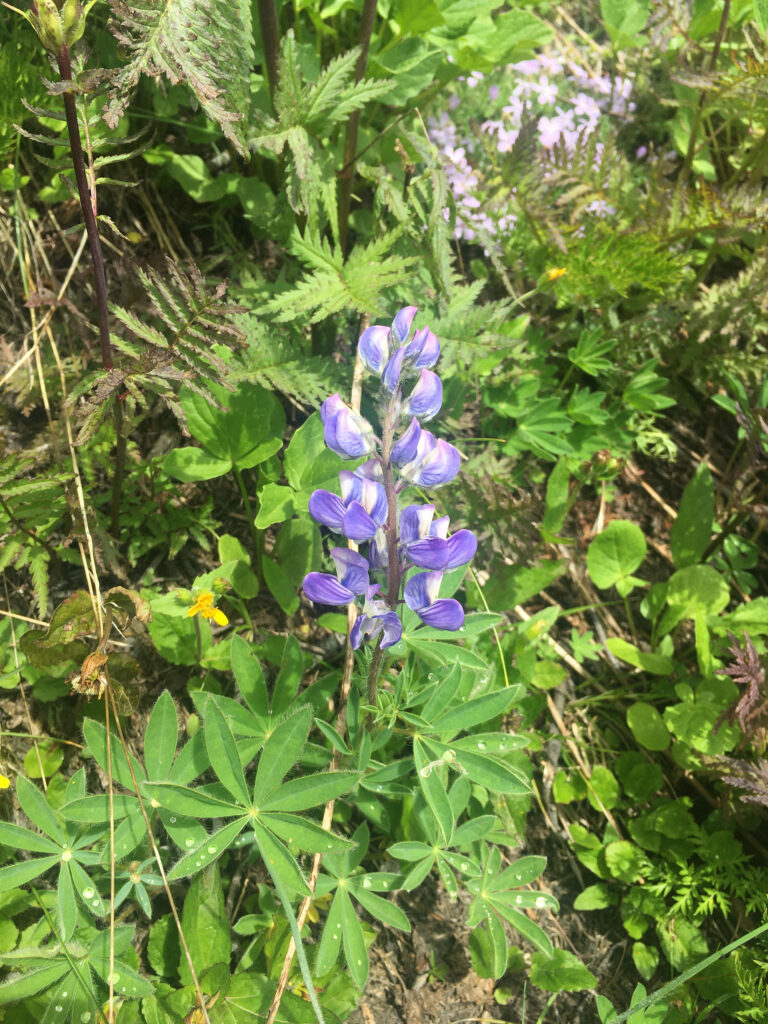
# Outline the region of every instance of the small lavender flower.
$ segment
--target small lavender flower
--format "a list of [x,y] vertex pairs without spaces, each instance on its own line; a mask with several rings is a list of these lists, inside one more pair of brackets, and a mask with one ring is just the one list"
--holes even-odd
[[[448,630],[460,629],[465,617],[458,600],[438,598],[443,573],[466,564],[474,557],[478,541],[468,529],[448,535],[449,517],[434,518],[435,505],[400,505],[400,496],[408,484],[436,488],[455,478],[460,466],[459,450],[422,427],[421,422],[433,418],[441,409],[443,392],[441,378],[432,369],[440,355],[440,342],[427,326],[410,335],[417,307],[407,306],[398,311],[390,327],[372,324],[360,336],[358,350],[363,366],[380,380],[381,439],[377,438],[370,423],[333,394],[321,407],[326,445],[346,459],[373,456],[353,471],[340,472],[341,496],[320,488],[310,496],[309,511],[318,522],[358,543],[368,542],[367,556],[344,548],[331,550],[337,575],[313,572],[304,577],[304,592],[313,602],[342,606],[363,597],[362,609],[350,633],[351,644],[356,650],[366,638],[378,640],[377,652],[392,646],[401,639],[402,625],[397,611],[402,599],[427,625]],[[401,585],[412,567],[429,570],[409,575],[401,598]],[[383,577],[383,583],[370,581],[370,572]]]

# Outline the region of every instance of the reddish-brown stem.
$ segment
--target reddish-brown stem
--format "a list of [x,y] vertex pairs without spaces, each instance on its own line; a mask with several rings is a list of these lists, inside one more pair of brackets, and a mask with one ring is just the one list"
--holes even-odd
[[268,84],[271,98],[274,106],[274,95],[277,87],[279,75],[278,57],[279,51],[279,35],[275,0],[258,0],[258,15],[264,53]]
[[[66,91],[63,95],[72,161],[79,198],[93,263],[102,363],[105,370],[111,370],[113,366],[110,338],[106,280],[103,257],[95,212],[88,186],[77,115],[74,92]],[[58,66],[62,81],[71,81],[72,73],[70,50],[67,46],[62,46],[58,55]]]
[[[343,252],[346,248],[354,169],[353,165],[356,152],[360,115],[360,110],[355,110],[350,116],[347,124],[340,185],[339,206],[339,226],[340,244]],[[369,47],[375,19],[377,0],[364,0],[359,40],[361,51],[356,64],[355,73],[355,82],[361,81],[365,73]]]

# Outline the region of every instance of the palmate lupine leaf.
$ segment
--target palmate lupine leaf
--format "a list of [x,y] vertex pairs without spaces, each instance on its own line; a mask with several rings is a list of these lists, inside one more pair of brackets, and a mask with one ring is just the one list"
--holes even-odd
[[137,84],[142,74],[154,77],[164,75],[174,84],[182,82],[190,87],[210,118],[217,122],[226,136],[242,153],[246,152],[245,141],[250,109],[250,75],[254,60],[253,38],[251,26],[251,4],[245,0],[141,0],[127,3],[122,0],[112,0],[113,17],[110,28],[130,54],[130,60],[113,75],[109,100],[104,110],[104,118],[113,129],[126,109],[130,92]]

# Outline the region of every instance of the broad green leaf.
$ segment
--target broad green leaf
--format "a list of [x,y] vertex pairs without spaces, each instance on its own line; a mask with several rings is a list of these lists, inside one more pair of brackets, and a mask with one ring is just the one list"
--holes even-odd
[[[117,979],[117,987],[120,993],[124,998],[137,999],[150,995],[154,990],[152,983],[146,978],[142,976],[132,967],[123,960],[116,960],[114,967],[114,974]],[[88,960],[90,964],[106,985],[111,971],[110,960],[108,956],[102,958],[91,955]]]
[[255,525],[257,529],[264,530],[277,523],[281,523],[292,517],[296,510],[295,503],[295,492],[289,487],[270,482],[265,485],[258,494],[259,511],[255,519]]
[[24,758],[24,771],[29,779],[39,779],[44,775],[48,779],[60,768],[64,758],[63,747],[52,740],[42,740],[28,750]]
[[246,807],[250,807],[250,797],[233,735],[225,718],[214,701],[209,701],[207,709],[204,732],[208,754],[213,769],[220,780],[234,798]]
[[604,851],[605,860],[612,876],[626,883],[635,883],[641,879],[647,868],[647,860],[639,848],[627,840],[620,840],[606,844]]
[[432,848],[423,843],[410,841],[396,843],[388,847],[388,853],[398,859],[408,861],[415,861],[432,854]]
[[451,747],[431,740],[426,742],[428,747],[438,756],[443,756],[445,752],[453,750],[457,756],[456,767],[464,770],[472,782],[485,787],[493,792],[521,795],[531,794],[531,785],[527,778],[517,769],[511,767],[497,758],[459,747]]
[[646,702],[635,702],[626,710],[627,723],[637,742],[643,747],[649,750],[656,751],[666,750],[669,745],[671,737],[661,715],[656,708]]
[[270,831],[257,821],[253,821],[254,834],[264,863],[270,876],[276,876],[283,885],[302,896],[309,895],[309,889],[297,862],[282,842],[275,837]]
[[447,792],[439,774],[441,765],[433,766],[431,757],[418,737],[413,744],[414,761],[416,767],[419,784],[432,811],[441,834],[443,845],[451,845],[455,823],[453,812]]
[[142,788],[147,795],[158,802],[159,806],[167,808],[170,812],[194,818],[230,817],[242,814],[243,809],[241,805],[218,799],[203,792],[199,789],[191,789],[172,783],[146,783]]
[[21,886],[42,874],[60,861],[60,855],[54,855],[20,862],[0,867],[0,892]]
[[240,469],[250,468],[264,461],[280,449],[285,429],[284,412],[275,396],[258,385],[242,381],[234,393],[220,386],[211,386],[211,390],[224,408],[218,409],[199,394],[182,387],[179,397],[191,433],[210,453]]
[[158,816],[165,829],[175,844],[185,851],[200,846],[207,837],[206,829],[193,817],[188,817],[173,814],[165,808],[158,808]]
[[611,637],[606,640],[606,646],[614,656],[634,666],[652,674],[665,676],[671,674],[675,669],[674,660],[661,654],[643,651],[621,637]]
[[303,669],[303,659],[299,645],[295,637],[291,635],[287,639],[284,649],[280,671],[274,685],[272,700],[272,710],[275,715],[284,713],[290,707],[297,693],[301,680]]
[[304,493],[306,502],[310,493],[319,488],[333,490],[338,483],[338,472],[346,466],[342,459],[325,446],[322,420],[319,412],[315,412],[308,419],[294,434],[285,452],[284,467],[287,480],[293,490]]
[[206,838],[200,846],[185,853],[168,873],[168,877],[170,881],[186,877],[197,873],[210,865],[230,846],[252,819],[248,816],[244,816],[228,824]]
[[638,972],[644,980],[648,981],[652,977],[656,970],[659,962],[659,952],[657,948],[653,946],[649,946],[642,942],[638,941],[633,943],[632,952],[633,961]]
[[235,635],[232,639],[230,654],[232,669],[239,690],[248,708],[259,718],[266,720],[269,712],[269,702],[267,690],[264,680],[261,665],[251,646],[239,635]]
[[349,790],[360,777],[357,772],[328,771],[292,779],[285,782],[261,803],[260,810],[265,812],[276,810],[290,812],[301,811],[333,800]]
[[[232,946],[220,874],[215,864],[200,873],[191,883],[184,902],[182,925],[194,966],[198,977],[213,965],[223,963],[228,964],[231,956]],[[184,956],[180,962],[180,976],[183,984],[191,984],[191,972]]]
[[596,765],[587,783],[587,798],[592,806],[597,810],[610,810],[616,806],[619,800],[619,785],[613,773],[603,765]]
[[473,928],[470,933],[469,940],[472,967],[477,975],[482,978],[499,978],[504,974],[507,964],[507,950],[505,944],[504,959],[503,964],[498,961],[496,947],[490,935],[487,923],[483,923]]
[[573,905],[575,910],[585,911],[603,909],[615,905],[617,901],[617,895],[604,883],[597,883],[587,887],[576,898]]
[[476,725],[486,723],[502,713],[515,702],[520,700],[526,694],[523,686],[513,685],[504,689],[475,698],[465,702],[460,706],[445,713],[432,723],[434,731],[442,735],[451,734],[459,730],[466,731]]
[[670,547],[675,564],[679,569],[699,562],[710,540],[714,522],[714,487],[711,473],[705,462],[701,462],[692,478],[685,488],[680,504],[677,517],[670,530]]
[[286,571],[275,559],[265,556],[263,559],[262,568],[266,584],[282,610],[288,615],[292,615],[299,609],[300,601],[297,592],[297,587],[291,577]]
[[352,902],[346,889],[341,889],[340,893],[342,934],[346,959],[351,976],[359,988],[363,989],[368,973],[368,956],[362,929],[354,909]]
[[312,717],[312,709],[308,706],[299,709],[278,725],[266,741],[260,758],[254,783],[254,804],[258,806],[280,783],[283,778],[297,762],[308,735]]
[[60,846],[47,837],[34,832],[21,826],[5,822],[0,822],[0,844],[19,850],[52,854],[52,853],[61,854]]
[[335,835],[309,819],[298,815],[273,812],[263,817],[264,824],[280,838],[288,842],[292,850],[307,852],[329,854],[342,854],[351,846],[350,841]]
[[169,772],[168,780],[182,785],[187,784],[197,778],[210,767],[205,746],[203,733],[201,729],[180,750]]
[[768,0],[753,0],[753,11],[757,27],[760,34],[765,41],[768,30]]
[[[116,826],[114,839],[116,860],[123,859],[133,852],[146,835],[146,825],[139,809],[137,800],[135,813],[130,813]],[[101,864],[109,864],[111,856],[110,844],[106,842],[101,859]]]
[[163,469],[170,477],[183,482],[195,482],[211,480],[227,474],[232,468],[232,463],[229,459],[216,457],[205,449],[190,445],[175,449],[168,454],[163,462]]
[[16,794],[22,809],[29,819],[42,831],[48,835],[61,846],[66,844],[67,838],[59,818],[53,811],[45,798],[35,786],[22,775],[17,777]]
[[267,729],[270,721],[268,717],[261,718],[256,716],[245,706],[232,698],[203,691],[195,691],[192,695],[195,706],[205,721],[208,713],[209,704],[215,704],[221,714],[225,719],[232,733],[239,737],[245,736],[263,740],[266,736]]
[[545,991],[553,992],[568,991],[576,991],[596,988],[597,979],[572,952],[558,947],[550,956],[538,952],[533,955],[530,974],[532,983]]
[[728,586],[722,575],[709,565],[692,565],[677,571],[670,577],[667,598],[668,608],[663,617],[659,629],[662,633],[670,616],[674,625],[682,619],[694,619],[699,612],[705,615],[714,615],[720,612],[726,607],[730,595]]
[[468,845],[483,838],[499,824],[499,819],[494,815],[480,815],[465,822],[456,828],[453,839],[453,846]]
[[101,897],[91,879],[77,860],[72,859],[69,863],[74,886],[81,900],[88,908],[90,913],[103,917],[108,911],[108,905]]
[[174,760],[178,738],[178,723],[175,705],[169,692],[165,689],[158,699],[147,722],[144,739],[144,759],[147,772],[150,778],[160,781],[166,780]]
[[590,577],[599,589],[606,589],[615,585],[628,584],[631,576],[644,560],[646,552],[646,543],[642,532],[636,524],[621,520],[612,520],[603,532],[592,540],[587,551],[587,566]]

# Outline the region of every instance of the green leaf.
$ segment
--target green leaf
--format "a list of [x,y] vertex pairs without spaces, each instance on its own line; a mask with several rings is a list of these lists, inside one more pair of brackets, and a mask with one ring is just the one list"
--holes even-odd
[[547,481],[545,500],[545,509],[542,521],[542,531],[551,536],[557,534],[563,525],[568,508],[569,488],[570,476],[567,459],[563,456],[558,460]]
[[503,889],[509,886],[516,887],[528,885],[541,875],[546,868],[547,858],[543,856],[529,855],[517,859],[490,883],[488,887],[489,892],[499,889]]
[[663,633],[669,615],[674,618],[675,624],[682,619],[694,619],[698,613],[714,615],[722,611],[726,606],[730,598],[729,588],[723,576],[709,565],[692,565],[677,571],[670,577],[667,598],[668,609],[663,616],[659,629]]
[[225,475],[231,471],[233,465],[229,459],[216,457],[205,449],[189,445],[175,449],[168,454],[163,462],[163,469],[170,477],[183,482],[194,482],[210,480]]
[[287,480],[294,491],[304,493],[306,502],[312,490],[320,488],[333,490],[338,481],[338,471],[344,467],[344,461],[325,445],[322,420],[319,412],[315,412],[308,419],[294,434],[285,452],[284,467]]
[[233,734],[226,720],[213,700],[208,702],[204,729],[206,746],[211,764],[217,776],[233,797],[245,807],[250,807],[250,797]]
[[760,34],[764,40],[768,32],[768,0],[753,0],[753,11],[757,27]]
[[174,761],[178,737],[178,723],[175,705],[169,692],[165,689],[158,699],[147,722],[144,739],[144,757],[147,773],[150,778],[161,781],[166,779]]
[[701,462],[693,477],[684,490],[677,517],[670,530],[670,546],[675,565],[680,569],[699,562],[709,542],[712,533],[714,521],[714,487],[711,473],[705,462]]
[[361,879],[355,878],[349,880],[348,887],[350,892],[369,914],[391,927],[394,927],[406,932],[411,932],[411,926],[407,916],[397,905],[377,895],[366,888],[367,875]]
[[641,850],[630,842],[625,840],[620,840],[606,844],[604,851],[605,860],[612,876],[624,882],[631,883],[638,882],[646,869],[646,859]]
[[243,806],[211,796],[199,789],[192,789],[173,783],[145,783],[141,789],[151,798],[157,801],[160,806],[166,808],[172,813],[195,818],[231,817],[242,814]]
[[587,784],[587,797],[591,805],[597,810],[610,810],[616,806],[619,800],[619,785],[613,773],[603,765],[597,765],[593,770]]
[[489,928],[490,921],[496,919],[491,915],[487,923],[476,926],[470,933],[469,942],[472,966],[476,974],[482,978],[499,978],[506,972],[507,954],[506,941],[502,955],[500,946],[493,942]]
[[587,554],[587,566],[590,577],[599,589],[605,589],[623,582],[628,582],[631,575],[641,565],[646,553],[646,543],[642,532],[636,524],[621,520],[614,520],[590,543]]
[[187,877],[205,869],[216,860],[230,846],[252,819],[248,816],[244,816],[231,822],[206,838],[200,846],[185,853],[168,873],[169,881]]
[[341,948],[342,930],[342,903],[341,890],[337,890],[333,898],[323,930],[318,949],[316,963],[316,971],[319,976],[326,974],[337,962]]
[[216,458],[229,461],[232,466],[241,469],[251,468],[267,459],[281,448],[285,427],[285,420],[282,407],[273,394],[255,384],[241,381],[234,393],[220,386],[211,386],[211,391],[224,408],[215,408],[202,395],[182,387],[179,397],[191,433]]
[[24,758],[24,769],[28,778],[39,779],[44,775],[48,779],[57,771],[63,762],[64,756],[62,747],[53,740],[47,739],[38,742],[28,750]]
[[60,846],[47,837],[31,831],[21,826],[5,822],[0,822],[0,844],[19,850],[24,850],[35,852],[60,854]]
[[[231,956],[231,939],[220,875],[217,865],[212,865],[195,878],[191,883],[184,902],[182,925],[194,966],[198,977],[215,964],[228,964]],[[191,972],[185,956],[180,959],[180,977],[183,984],[191,984]]]
[[658,751],[666,750],[669,745],[671,737],[661,715],[654,706],[643,702],[634,702],[627,710],[627,723],[637,742],[643,747],[649,750]]
[[68,862],[62,861],[60,865],[57,890],[57,904],[58,920],[62,941],[69,941],[74,933],[77,923],[77,908],[73,884]]
[[309,819],[294,814],[271,812],[263,817],[263,821],[275,835],[292,845],[291,848],[300,851],[330,855],[347,853],[351,845],[350,841],[335,835]]
[[294,636],[289,636],[285,644],[280,670],[274,685],[272,699],[272,710],[275,715],[285,713],[293,702],[301,682],[303,671],[303,658],[298,642]]
[[597,979],[572,952],[557,947],[550,958],[540,952],[534,953],[531,964],[530,977],[532,983],[547,992],[576,991],[596,988]]
[[662,950],[674,971],[678,972],[686,970],[708,955],[708,949],[706,941],[700,929],[680,915],[675,915],[659,923],[656,930]]
[[282,842],[260,823],[256,819],[253,823],[254,834],[265,866],[272,877],[276,876],[283,885],[302,896],[309,895],[309,889],[297,862]]
[[306,741],[311,723],[312,715],[312,708],[308,706],[299,709],[278,725],[265,743],[259,762],[254,783],[254,804],[258,805],[278,787],[282,779],[296,763]]
[[346,959],[351,976],[359,988],[363,989],[368,973],[368,956],[362,929],[349,895],[345,889],[340,889],[341,916],[342,934]]
[[465,731],[476,725],[486,723],[501,714],[526,694],[523,686],[513,685],[500,690],[471,699],[460,706],[445,713],[432,723],[433,730],[441,735],[450,734],[460,730]]
[[440,766],[433,766],[428,752],[421,741],[417,737],[413,744],[414,759],[418,777],[419,784],[432,811],[442,837],[442,844],[446,846],[451,845],[455,824],[453,811],[447,792],[439,774]]
[[[456,745],[457,767],[460,765],[472,782],[482,786],[493,792],[517,795],[529,795],[532,791],[528,779],[518,770],[513,768],[497,758],[465,749]],[[454,749],[431,740],[427,743],[437,756],[442,756],[446,751]]]
[[620,637],[611,637],[606,640],[606,647],[618,658],[634,666],[652,674],[665,676],[671,674],[675,669],[675,664],[673,660],[661,654],[643,651],[627,641]]
[[259,510],[255,520],[255,525],[258,529],[263,530],[277,523],[281,523],[292,517],[296,510],[294,491],[289,487],[273,483],[267,483],[258,494]]
[[642,942],[638,941],[633,943],[632,952],[633,961],[638,972],[645,981],[649,981],[654,974],[658,965],[659,959],[659,952],[657,948],[653,946],[649,946]]
[[266,722],[269,712],[269,698],[260,663],[251,646],[239,635],[235,635],[232,639],[230,654],[232,669],[239,690],[246,704],[256,717]]
[[573,905],[574,909],[581,911],[597,910],[606,908],[615,905],[617,901],[617,897],[609,888],[605,883],[598,883],[589,886],[580,893],[574,901]]
[[267,586],[284,613],[291,616],[299,609],[300,601],[297,592],[297,586],[289,575],[278,562],[267,556],[263,556],[262,569]]
[[4,866],[0,868],[0,893],[23,885],[42,874],[61,861],[59,854],[51,856],[43,857]]
[[[68,820],[84,823],[94,823],[110,821],[110,799],[108,793],[101,793],[74,799],[62,806],[61,812]],[[137,798],[131,794],[113,793],[112,806],[115,818],[120,819],[129,814],[139,814]]]
[[42,831],[48,835],[60,846],[64,846],[67,842],[66,834],[58,817],[38,789],[22,775],[17,777],[16,794],[22,809],[29,819]]
[[329,771],[296,778],[286,781],[260,804],[260,811],[275,811],[296,812],[334,800],[353,787],[359,778],[357,772]]
[[59,960],[52,963],[29,971],[18,977],[12,977],[0,984],[0,1006],[27,1000],[52,985],[70,971],[69,961]]
[[[86,744],[94,758],[105,773],[109,773],[109,762],[107,754],[107,737],[105,727],[94,719],[87,718],[83,723],[83,733]],[[110,732],[111,771],[113,779],[123,787],[132,791],[134,787],[131,774],[122,744],[116,733]],[[136,777],[139,782],[143,781],[146,777],[144,770],[137,758],[131,755],[131,766]]]

